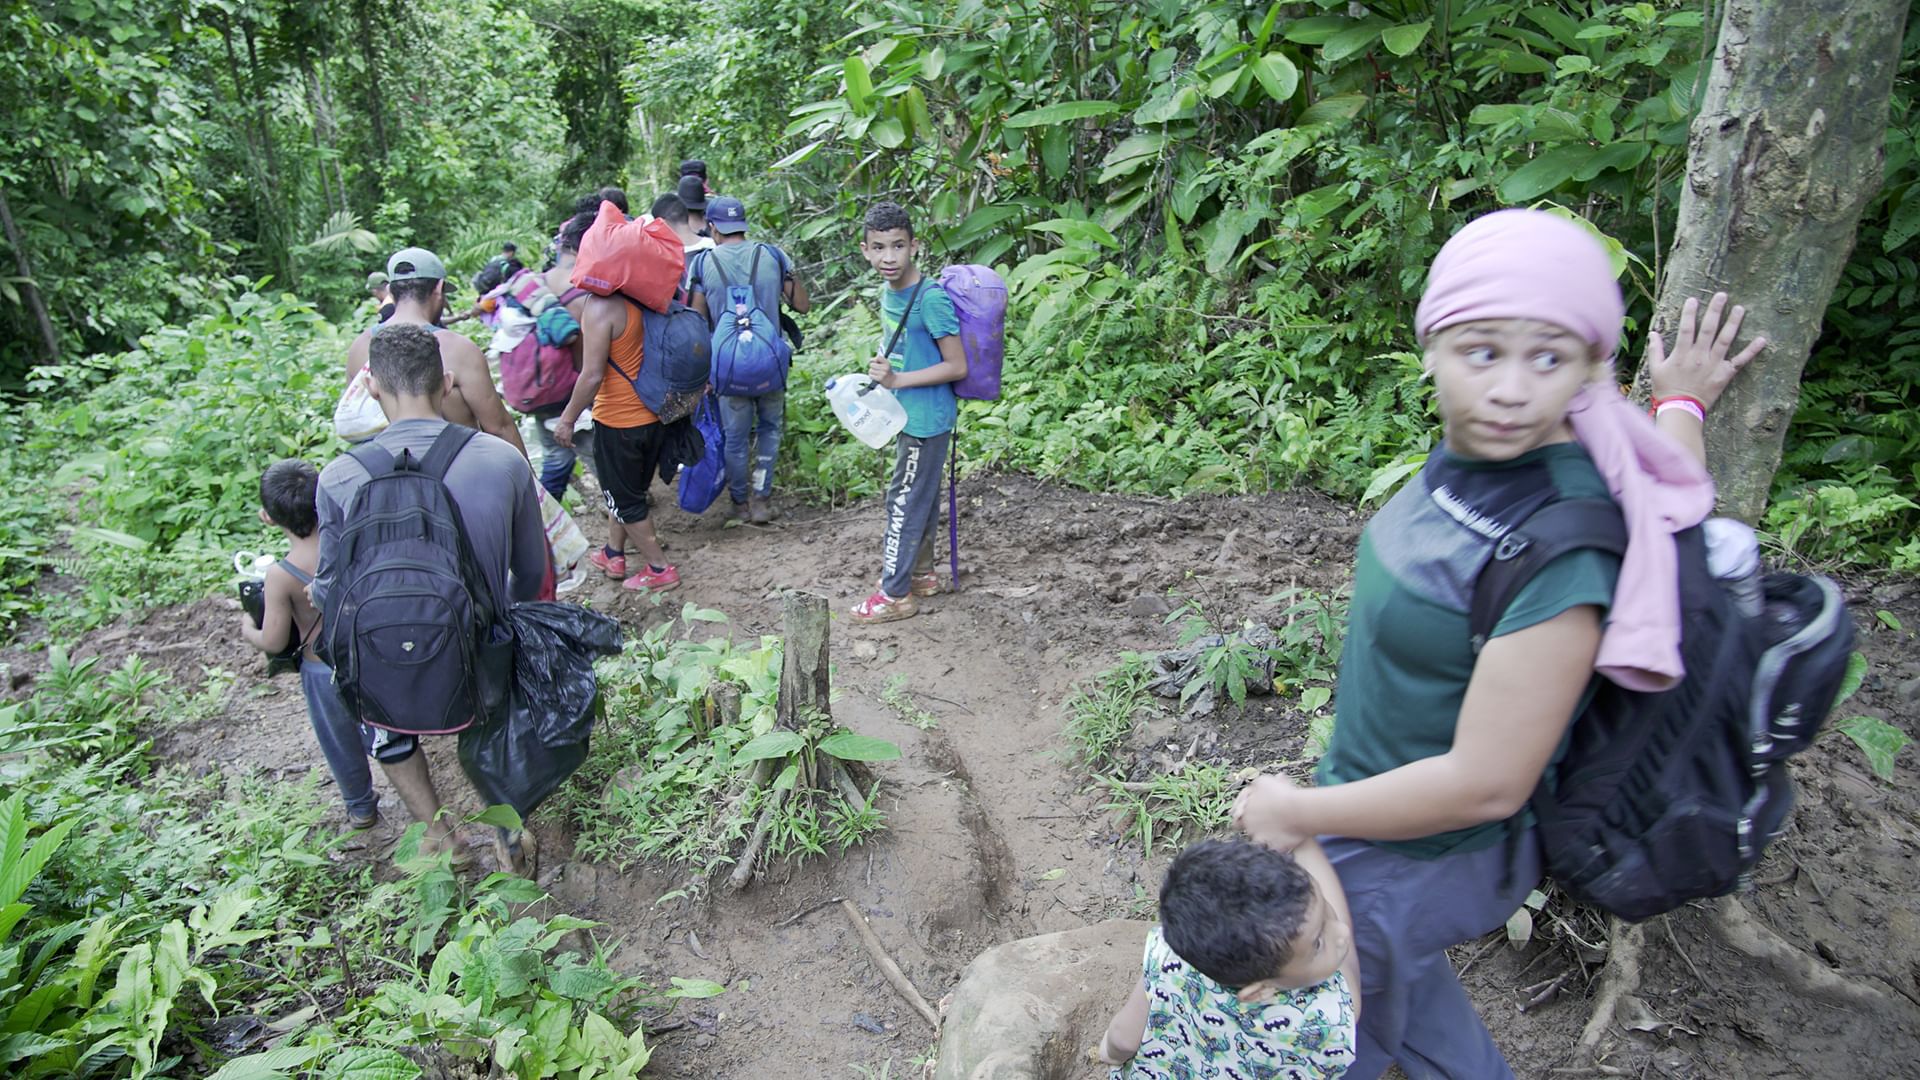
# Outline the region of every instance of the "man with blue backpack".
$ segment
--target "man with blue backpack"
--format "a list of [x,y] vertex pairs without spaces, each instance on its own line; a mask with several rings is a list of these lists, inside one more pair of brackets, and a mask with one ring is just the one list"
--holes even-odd
[[712,329],[712,383],[721,405],[728,487],[731,498],[730,521],[744,519],[763,526],[774,520],[770,498],[777,455],[783,431],[786,381],[793,349],[781,334],[779,320],[782,301],[795,312],[807,312],[811,302],[804,283],[795,275],[791,258],[776,245],[748,240],[747,212],[739,199],[723,196],[708,200],[705,216],[716,247],[694,256],[688,272],[692,307],[706,316]]

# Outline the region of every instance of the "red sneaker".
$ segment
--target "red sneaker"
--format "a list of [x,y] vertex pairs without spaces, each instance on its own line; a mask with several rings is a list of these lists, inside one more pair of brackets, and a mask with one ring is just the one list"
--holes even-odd
[[626,577],[626,560],[624,554],[609,557],[604,547],[596,546],[589,556],[589,561],[609,578],[620,579]]
[[655,570],[643,564],[642,569],[624,581],[623,587],[630,590],[643,591],[649,590],[662,592],[677,588],[681,582],[676,567],[668,566]]
[[912,617],[917,613],[917,606],[911,595],[900,598],[890,597],[883,590],[877,591],[851,610],[851,614],[855,621],[869,625],[890,622]]

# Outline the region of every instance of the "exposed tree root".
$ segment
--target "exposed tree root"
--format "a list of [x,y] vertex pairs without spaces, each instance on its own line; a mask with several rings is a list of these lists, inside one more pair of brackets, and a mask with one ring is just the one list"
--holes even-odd
[[1782,980],[1800,994],[1823,999],[1834,1004],[1902,1012],[1920,1020],[1920,1012],[1909,1003],[1879,990],[1864,980],[1842,976],[1816,957],[1792,944],[1752,915],[1735,897],[1724,897],[1712,903],[1710,923],[1726,945],[1742,954],[1767,963]]
[[1615,917],[1609,919],[1609,944],[1606,962],[1592,1012],[1578,1042],[1580,1049],[1592,1053],[1613,1022],[1616,1012],[1623,1001],[1638,990],[1641,980],[1641,958],[1644,951],[1645,935],[1644,925],[1627,923]]

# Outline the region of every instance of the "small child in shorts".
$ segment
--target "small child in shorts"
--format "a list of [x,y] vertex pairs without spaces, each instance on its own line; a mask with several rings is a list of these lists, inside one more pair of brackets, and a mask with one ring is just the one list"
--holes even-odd
[[299,672],[310,723],[347,807],[349,825],[356,829],[371,828],[379,818],[362,731],[333,684],[332,671],[314,652],[321,617],[305,591],[320,560],[316,499],[318,472],[309,462],[288,458],[269,467],[260,479],[261,521],[279,527],[289,540],[289,554],[267,572],[263,592],[264,612],[260,628],[245,613],[241,618],[243,640],[263,652],[276,655],[299,645]]
[[1354,1057],[1359,994],[1357,967],[1346,901],[1332,866],[1311,840],[1291,855],[1249,842],[1208,840],[1185,849],[1170,865],[1160,893],[1161,925],[1148,935],[1140,978],[1092,1056],[1113,1068],[1111,1080],[1143,1080],[1195,1076],[1332,1080],[1344,1074]]

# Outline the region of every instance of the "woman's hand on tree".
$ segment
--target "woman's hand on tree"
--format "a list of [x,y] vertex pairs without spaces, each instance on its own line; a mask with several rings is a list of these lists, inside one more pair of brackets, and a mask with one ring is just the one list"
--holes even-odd
[[1735,375],[1767,345],[1767,338],[1757,337],[1738,353],[1731,353],[1746,311],[1739,304],[1726,311],[1727,294],[1715,292],[1702,313],[1698,298],[1688,298],[1683,305],[1672,352],[1668,354],[1661,334],[1650,334],[1647,359],[1653,395],[1656,399],[1681,396],[1696,398],[1703,407],[1710,410]]
[[1233,823],[1253,841],[1283,852],[1290,852],[1310,838],[1311,832],[1301,828],[1292,807],[1301,790],[1287,778],[1278,774],[1263,774],[1250,782],[1237,797],[1232,812]]

